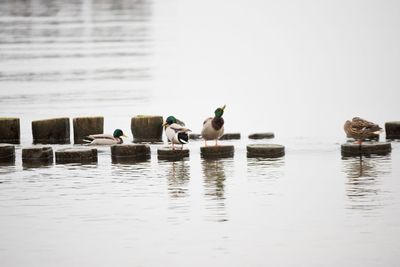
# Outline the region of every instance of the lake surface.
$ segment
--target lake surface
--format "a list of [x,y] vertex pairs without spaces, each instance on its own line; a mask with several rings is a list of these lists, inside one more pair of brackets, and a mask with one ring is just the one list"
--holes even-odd
[[[392,142],[392,153],[386,156],[341,159],[340,146],[346,140],[342,128],[345,119],[361,116],[383,125],[385,121],[399,120],[400,25],[399,3],[366,1],[361,6],[355,2],[282,1],[278,3],[266,1],[165,1],[89,0],[59,1],[32,0],[28,1],[1,1],[0,6],[0,117],[19,117],[21,121],[21,145],[17,146],[17,160],[14,166],[0,166],[0,266],[312,266],[398,266],[400,255],[400,142]],[[235,158],[207,162],[200,157],[201,140],[189,143],[190,160],[175,162],[157,161],[157,145],[152,145],[152,158],[147,162],[132,165],[112,164],[109,147],[99,147],[99,162],[94,165],[54,165],[38,168],[22,166],[20,149],[32,145],[31,121],[38,119],[100,115],[105,117],[105,132],[120,128],[130,135],[130,118],[139,114],[175,115],[195,132],[199,132],[204,119],[212,115],[215,108],[227,104],[225,116],[227,132],[242,132],[242,140],[222,142],[235,145]],[[247,134],[259,131],[274,131],[277,138],[260,142],[284,144],[287,156],[277,160],[246,159],[246,145],[255,142],[247,139]],[[54,145],[54,151],[66,146]]]

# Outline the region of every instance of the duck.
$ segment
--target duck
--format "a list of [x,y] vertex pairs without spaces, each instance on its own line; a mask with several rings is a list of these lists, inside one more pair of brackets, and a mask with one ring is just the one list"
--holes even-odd
[[375,138],[378,134],[382,132],[382,128],[377,124],[366,120],[359,117],[354,117],[351,121],[347,120],[344,125],[344,130],[347,136],[348,137],[353,138],[355,139],[357,143],[361,144],[363,140],[367,139],[371,139]]
[[126,137],[121,129],[116,129],[111,136],[111,134],[96,134],[90,135],[85,137],[83,141],[87,142],[89,146],[90,145],[107,145],[122,144],[124,140],[120,137]]
[[184,144],[188,144],[189,140],[189,137],[188,132],[192,131],[184,126],[186,125],[181,121],[177,119],[173,116],[168,116],[165,122],[163,125],[166,135],[168,139],[171,143],[172,145],[172,150],[175,150],[175,144],[180,144],[182,150]]
[[215,140],[215,146],[218,146],[218,140],[224,133],[224,119],[221,117],[223,116],[226,105],[222,106],[224,107],[217,108],[214,112],[215,117],[210,117],[203,121],[203,128],[201,132],[201,135],[205,142],[205,146],[207,147],[207,140]]

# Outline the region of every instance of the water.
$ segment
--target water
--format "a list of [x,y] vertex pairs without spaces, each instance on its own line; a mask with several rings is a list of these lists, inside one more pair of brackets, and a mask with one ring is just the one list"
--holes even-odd
[[[400,214],[399,143],[394,141],[392,154],[381,157],[341,159],[340,143],[344,142],[343,121],[356,115],[381,123],[398,119],[398,76],[400,56],[398,3],[379,4],[373,1],[320,3],[316,1],[295,2],[233,1],[228,5],[222,1],[135,1],[79,0],[71,2],[35,0],[31,1],[1,1],[0,7],[0,115],[21,117],[21,145],[17,147],[16,165],[0,166],[0,258],[3,266],[111,266],[266,266],[397,266],[399,260]],[[185,122],[194,132],[199,132],[204,119],[222,104],[228,104],[225,115],[227,131],[242,132],[242,141],[225,141],[235,145],[235,158],[207,162],[200,158],[200,141],[192,142],[190,160],[175,162],[158,161],[156,155],[157,144],[152,146],[152,160],[134,165],[112,164],[108,147],[100,147],[98,165],[52,165],[35,169],[21,164],[21,148],[32,145],[31,120],[62,116],[101,115],[105,117],[105,132],[120,128],[129,133],[130,118],[138,114],[174,115]],[[255,131],[274,131],[277,138],[266,142],[285,144],[287,152],[285,158],[274,160],[246,159],[247,134]]]

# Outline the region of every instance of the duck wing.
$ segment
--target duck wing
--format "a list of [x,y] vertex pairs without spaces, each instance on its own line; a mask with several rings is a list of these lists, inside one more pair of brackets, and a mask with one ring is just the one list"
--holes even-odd
[[116,139],[112,136],[114,135],[108,134],[94,134],[92,135],[87,136],[84,138],[89,140],[104,139],[109,139],[113,140]]
[[169,128],[173,130],[174,130],[175,133],[182,132],[187,132],[191,131],[191,130],[176,123],[174,123],[170,125]]
[[89,144],[92,145],[112,145],[121,143],[120,141],[116,139],[103,138],[99,138],[94,140]]
[[210,117],[204,120],[203,124],[204,126],[207,122],[212,120],[213,118],[214,117]]
[[358,129],[359,129],[360,132],[369,133],[370,133],[382,130],[382,129],[379,125],[374,123],[358,117],[354,117],[352,120],[352,127]]
[[180,125],[184,127],[185,125],[186,124],[182,121],[178,119],[176,119],[176,124]]

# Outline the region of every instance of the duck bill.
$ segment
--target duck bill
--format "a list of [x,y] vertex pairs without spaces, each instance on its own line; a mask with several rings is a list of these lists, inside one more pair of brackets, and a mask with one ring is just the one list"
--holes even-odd
[[224,112],[224,110],[226,107],[226,105],[225,105],[221,108]]
[[129,138],[128,137],[128,135],[127,137],[125,134],[121,135],[121,137]]

